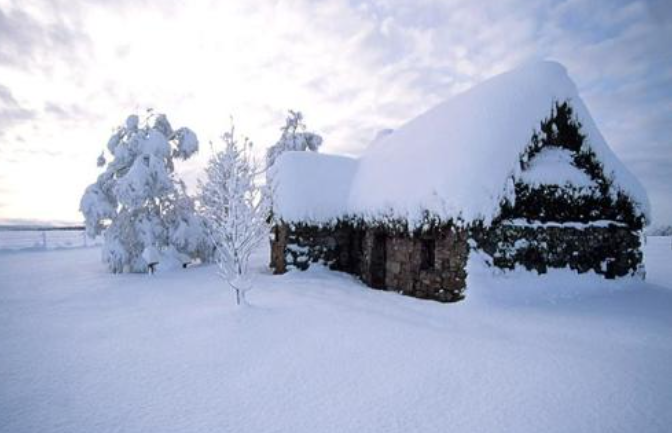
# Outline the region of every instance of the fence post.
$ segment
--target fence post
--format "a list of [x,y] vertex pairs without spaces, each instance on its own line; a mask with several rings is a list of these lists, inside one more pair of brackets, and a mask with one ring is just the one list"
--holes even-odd
[[83,237],[83,241],[84,247],[86,247],[88,246],[87,241],[87,234],[85,229],[82,233]]
[[42,237],[42,245],[43,249],[47,249],[47,242],[46,231],[42,231],[41,233]]

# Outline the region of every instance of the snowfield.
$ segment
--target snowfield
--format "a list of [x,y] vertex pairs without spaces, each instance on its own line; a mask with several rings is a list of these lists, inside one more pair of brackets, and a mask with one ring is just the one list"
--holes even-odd
[[475,257],[471,260],[467,300],[457,304],[441,304],[368,289],[351,276],[318,268],[274,277],[267,270],[268,251],[262,249],[255,257],[256,289],[249,293],[250,309],[235,309],[233,293],[216,277],[214,266],[167,271],[152,276],[107,274],[97,248],[0,254],[0,432],[370,432],[670,432],[672,424],[672,249],[670,238],[649,238],[646,251],[649,282],[634,280],[607,281],[595,276],[556,271],[541,277],[522,271],[495,276]]

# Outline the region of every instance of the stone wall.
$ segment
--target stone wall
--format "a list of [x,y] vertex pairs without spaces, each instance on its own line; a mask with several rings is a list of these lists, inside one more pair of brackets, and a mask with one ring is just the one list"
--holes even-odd
[[494,266],[506,269],[512,269],[517,265],[521,265],[528,269],[544,273],[550,268],[570,268],[581,273],[592,270],[609,278],[635,274],[642,269],[642,258],[639,233],[623,225],[593,225],[549,224],[537,226],[499,223],[488,229],[473,230],[472,235],[478,246],[492,257]]
[[[305,270],[313,263],[320,262],[333,269],[357,275],[368,285],[374,286],[374,275],[382,276],[383,280],[378,288],[416,297],[447,302],[461,300],[466,286],[466,265],[468,257],[467,232],[449,226],[414,236],[406,233],[396,233],[377,227],[360,228],[344,223],[327,227],[282,224],[274,227],[271,243],[271,265],[275,273],[283,273],[292,268]],[[422,269],[421,252],[423,240],[433,240],[434,250],[432,267]],[[373,260],[375,235],[384,237],[384,261],[378,264]]]
[[[619,223],[514,224],[508,220],[486,228],[459,229],[452,226],[445,226],[421,233],[412,234],[387,230],[380,227],[357,227],[344,223],[327,227],[303,225],[279,225],[274,228],[271,244],[271,265],[275,273],[283,273],[292,268],[305,270],[313,263],[321,262],[332,269],[357,275],[369,286],[420,298],[449,302],[463,299],[466,286],[466,268],[469,251],[468,239],[472,237],[477,246],[493,258],[493,265],[505,269],[512,269],[519,265],[543,274],[550,268],[569,268],[581,273],[591,270],[608,278],[631,275],[643,270],[639,232]],[[431,264],[423,263],[423,243],[429,241],[432,246]]]
[[287,246],[287,241],[289,229],[286,224],[276,224],[271,228],[270,249],[271,254],[270,263],[270,267],[273,271],[274,274],[284,274],[287,270],[286,255],[285,251]]
[[321,227],[301,224],[289,226],[285,224],[279,224],[273,228],[273,237],[271,241],[271,266],[275,273],[283,273],[292,268],[303,270],[307,269],[311,263],[321,262],[332,269],[352,273],[358,274],[361,251],[361,232],[351,225],[343,224]]
[[[414,236],[403,234],[386,234],[385,250],[385,282],[384,289],[423,299],[431,299],[443,302],[457,301],[463,299],[466,286],[466,267],[469,251],[466,231],[452,228],[444,228]],[[372,286],[372,275],[376,270],[371,258],[376,230],[367,230],[363,243],[364,251],[362,259],[362,280]],[[422,242],[428,240],[433,241],[434,251],[434,261],[430,267],[423,269],[421,261]]]

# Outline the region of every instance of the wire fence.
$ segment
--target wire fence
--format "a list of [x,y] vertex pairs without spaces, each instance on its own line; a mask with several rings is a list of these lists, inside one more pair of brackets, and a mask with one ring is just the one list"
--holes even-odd
[[48,250],[70,248],[79,248],[100,245],[102,244],[102,238],[92,238],[88,237],[83,229],[37,229],[15,230],[17,229],[4,230],[0,229],[0,251],[44,250]]

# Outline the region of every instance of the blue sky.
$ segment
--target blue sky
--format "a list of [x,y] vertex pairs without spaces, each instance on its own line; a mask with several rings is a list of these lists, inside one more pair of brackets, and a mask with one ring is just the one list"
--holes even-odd
[[[189,126],[199,134],[204,147],[224,129],[231,113],[241,130],[251,136],[260,150],[274,143],[287,108],[302,109],[310,127],[324,135],[326,152],[358,154],[381,128],[393,128],[451,95],[526,61],[545,58],[560,61],[568,68],[608,143],[648,189],[654,211],[654,223],[672,223],[672,48],[672,5],[667,1],[467,1],[409,0],[389,1],[301,0],[279,1],[165,1],[0,0],[0,218],[79,221],[77,207],[83,189],[97,177],[95,162],[113,128],[130,113],[150,106],[167,113],[174,126]],[[207,157],[207,150],[182,169],[192,179]]]

